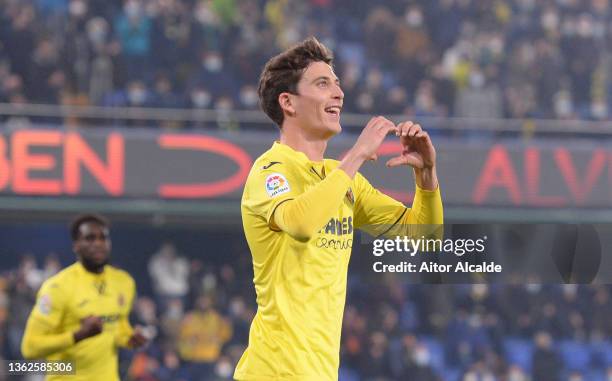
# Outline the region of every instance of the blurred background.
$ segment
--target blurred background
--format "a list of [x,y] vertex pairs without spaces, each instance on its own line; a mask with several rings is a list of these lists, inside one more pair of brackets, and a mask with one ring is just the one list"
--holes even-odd
[[[0,356],[19,360],[19,342],[39,285],[73,260],[67,224],[79,212],[99,212],[112,219],[113,264],[128,270],[137,281],[139,296],[134,305],[134,322],[155,327],[157,338],[143,351],[122,354],[122,379],[143,381],[228,380],[247,343],[249,324],[256,310],[250,255],[242,232],[239,204],[243,184],[252,162],[278,135],[277,129],[258,109],[256,87],[265,60],[311,34],[335,51],[335,68],[344,89],[343,134],[330,143],[330,157],[341,157],[371,116],[381,114],[396,120],[418,120],[432,134],[437,150],[447,222],[608,223],[612,221],[610,152],[612,91],[612,9],[609,0],[253,0],[0,0]],[[612,309],[610,284],[514,284],[426,285],[387,275],[363,281],[363,256],[354,255],[351,265],[341,351],[340,380],[556,381],[612,381]],[[380,189],[408,204],[414,187],[404,169],[386,170],[380,162],[399,150],[392,140],[382,146],[379,163],[365,165],[362,172]]]

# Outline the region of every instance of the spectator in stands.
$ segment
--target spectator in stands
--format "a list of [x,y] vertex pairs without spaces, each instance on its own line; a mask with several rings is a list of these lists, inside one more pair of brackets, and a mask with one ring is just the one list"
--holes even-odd
[[214,371],[215,362],[219,359],[224,344],[230,340],[232,335],[232,327],[228,319],[220,314],[214,307],[214,298],[210,295],[202,295],[196,302],[196,308],[187,313],[181,324],[178,346],[180,356],[182,360],[188,362],[191,371],[189,372],[194,380],[205,381],[209,381]]
[[[77,103],[117,105],[121,102],[106,102],[110,94],[120,92],[129,80],[141,80],[146,88],[155,89],[155,73],[166,73],[175,94],[188,99],[194,85],[205,87],[212,98],[206,107],[211,108],[219,97],[236,108],[253,109],[248,90],[255,81],[264,57],[269,57],[307,34],[314,34],[335,44],[339,62],[353,62],[366,79],[372,70],[382,72],[384,97],[378,97],[378,88],[348,80],[356,70],[349,65],[339,65],[340,76],[346,80],[345,88],[355,102],[345,103],[345,111],[370,112],[374,109],[392,113],[409,113],[419,116],[452,116],[530,118],[535,117],[569,119],[609,120],[609,60],[601,52],[612,43],[612,35],[609,31],[610,6],[606,1],[584,2],[479,2],[472,0],[416,0],[408,4],[394,1],[345,5],[341,0],[328,3],[267,0],[232,2],[173,0],[154,2],[131,0],[110,2],[75,0],[38,0],[35,8],[28,2],[8,2],[1,12],[0,53],[10,64],[9,75],[15,75],[26,83],[20,94],[0,94],[4,101],[65,103],[77,94],[90,94]],[[51,55],[61,57],[59,67]],[[377,101],[390,109],[376,108]]]
[[552,339],[549,333],[544,332],[540,332],[536,334],[534,341],[536,347],[534,352],[532,361],[533,365],[532,376],[534,380],[543,381],[561,381],[560,373],[562,365],[559,357],[552,346]]
[[146,13],[143,4],[140,0],[125,0],[123,11],[116,17],[114,22],[116,31],[122,51],[123,64],[123,68],[126,78],[146,80],[150,72],[149,61],[151,50],[151,37],[152,21]]
[[152,280],[156,294],[158,303],[164,310],[171,299],[178,299],[184,302],[184,297],[188,294],[189,265],[188,261],[177,253],[176,247],[170,242],[164,242],[158,251],[152,255],[148,266],[149,274]]

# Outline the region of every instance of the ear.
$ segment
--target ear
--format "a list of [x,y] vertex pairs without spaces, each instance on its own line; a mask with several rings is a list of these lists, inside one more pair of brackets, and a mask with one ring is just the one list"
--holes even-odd
[[280,106],[284,113],[290,115],[290,116],[294,116],[296,112],[293,103],[293,95],[287,92],[284,92],[280,94],[279,95],[278,101]]

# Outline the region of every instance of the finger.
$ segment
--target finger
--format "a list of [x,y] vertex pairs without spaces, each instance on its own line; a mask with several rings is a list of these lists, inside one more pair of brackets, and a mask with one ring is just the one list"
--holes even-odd
[[380,118],[378,122],[380,124],[377,124],[376,129],[387,134],[390,132],[397,132],[397,127],[392,122],[387,119],[383,117]]
[[408,136],[415,136],[415,134],[422,131],[422,129],[420,125],[419,124],[415,124],[411,126],[408,133]]
[[412,125],[414,125],[415,124],[411,121],[408,121],[401,123],[401,129],[402,127],[401,136],[407,136],[409,130]]
[[389,167],[395,167],[408,164],[407,158],[404,156],[398,156],[390,159],[386,162],[386,166]]
[[371,128],[376,124],[379,118],[380,117],[377,116],[373,117],[369,120],[364,129]]

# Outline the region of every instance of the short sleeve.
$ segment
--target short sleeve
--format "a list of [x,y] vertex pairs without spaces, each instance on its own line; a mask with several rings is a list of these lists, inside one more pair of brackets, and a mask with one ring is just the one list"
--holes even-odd
[[246,184],[242,202],[243,206],[251,213],[265,220],[268,225],[271,226],[271,218],[276,208],[283,202],[293,199],[302,193],[299,180],[284,164],[278,164],[267,170],[256,167],[254,167],[250,174]]
[[38,293],[35,305],[32,311],[31,318],[46,325],[49,329],[53,329],[59,326],[61,322],[67,303],[67,296],[65,292],[58,281],[51,279],[45,282],[41,287]]
[[405,205],[374,188],[364,176],[358,173],[355,178],[356,198],[354,214],[355,227],[365,231],[373,236],[377,236],[383,233],[400,220],[408,210]]

